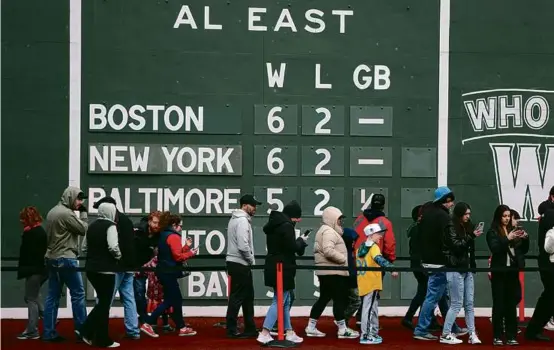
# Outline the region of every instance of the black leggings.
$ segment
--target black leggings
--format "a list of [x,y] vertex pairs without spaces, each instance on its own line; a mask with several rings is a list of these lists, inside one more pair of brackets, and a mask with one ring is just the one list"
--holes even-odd
[[106,347],[112,344],[113,340],[109,336],[109,313],[112,302],[112,298],[115,286],[115,274],[105,274],[93,272],[87,272],[87,279],[91,283],[97,294],[98,302],[89,314],[82,328],[82,336],[92,342],[94,346],[102,347]]
[[319,319],[329,301],[333,300],[333,315],[336,321],[344,320],[345,310],[347,303],[349,289],[348,286],[348,276],[328,275],[320,275],[318,278],[320,282],[320,296],[312,308],[310,314],[310,318],[315,319]]
[[515,339],[517,332],[517,313],[514,303],[517,299],[519,293],[518,288],[520,288],[518,272],[492,272],[491,282],[493,303],[492,310],[492,314],[493,334],[494,338],[501,338],[503,333],[505,324],[506,339]]

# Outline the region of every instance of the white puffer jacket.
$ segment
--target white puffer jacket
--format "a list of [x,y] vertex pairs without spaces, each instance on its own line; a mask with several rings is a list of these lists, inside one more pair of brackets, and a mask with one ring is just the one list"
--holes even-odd
[[545,239],[544,248],[546,252],[550,255],[549,259],[551,263],[554,263],[554,228],[551,228],[546,234]]
[[[342,238],[343,228],[338,224],[338,220],[343,214],[338,208],[332,207],[327,207],[322,214],[322,225],[315,235],[314,256],[316,266],[337,266],[348,267],[347,251],[346,246]],[[349,276],[349,270],[316,270],[316,275],[330,275]]]

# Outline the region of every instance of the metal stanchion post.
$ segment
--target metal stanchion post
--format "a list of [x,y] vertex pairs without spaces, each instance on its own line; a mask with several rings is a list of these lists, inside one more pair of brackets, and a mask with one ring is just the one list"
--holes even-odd
[[519,277],[521,288],[521,300],[519,304],[519,327],[527,327],[528,322],[525,319],[525,281],[524,272],[519,272]]
[[278,262],[276,268],[277,281],[276,282],[277,303],[278,319],[278,339],[265,344],[265,346],[269,347],[288,348],[295,347],[297,344],[291,341],[285,340],[284,333],[284,311],[283,288],[283,267],[281,262]]

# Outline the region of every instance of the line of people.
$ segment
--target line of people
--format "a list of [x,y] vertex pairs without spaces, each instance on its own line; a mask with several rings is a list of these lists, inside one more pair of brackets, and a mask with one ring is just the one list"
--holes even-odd
[[[116,291],[120,293],[124,308],[126,334],[132,339],[138,339],[140,332],[157,338],[156,323],[161,316],[165,333],[174,331],[167,321],[170,314],[180,336],[189,336],[197,334],[183,319],[181,294],[178,281],[187,274],[183,272],[127,273],[141,266],[173,268],[198,254],[190,239],[181,245],[181,218],[168,212],[153,212],[135,228],[127,216],[117,210],[115,200],[109,196],[94,204],[100,217],[88,226],[84,192],[69,186],[64,192],[60,203],[49,212],[43,230],[40,215],[33,206],[23,209],[20,219],[24,227],[19,276],[26,279],[25,298],[29,305],[29,324],[19,339],[38,339],[38,319],[44,315],[44,341],[64,341],[55,330],[60,296],[65,285],[70,291],[76,336],[86,343],[104,347],[120,346],[108,337],[107,322]],[[358,271],[356,266],[393,266],[395,259],[395,241],[391,223],[383,213],[385,198],[379,194],[373,196],[370,206],[354,223],[353,228],[345,228],[345,215],[336,207],[327,207],[323,212],[321,225],[314,238],[314,258],[316,266],[325,268],[316,271],[320,284],[320,296],[313,306],[305,332],[308,337],[325,337],[317,328],[317,322],[328,302],[332,300],[337,336],[342,339],[359,338],[360,334],[348,325],[355,312],[360,324],[362,344],[376,344],[383,342],[378,333],[378,304],[384,273],[377,271]],[[476,228],[471,222],[471,207],[465,203],[454,204],[454,195],[446,186],[435,190],[435,199],[412,210],[413,224],[409,229],[411,265],[415,267],[439,268],[444,266],[462,268],[475,267],[475,239],[483,233],[482,227]],[[433,271],[429,273],[414,272],[419,287],[402,324],[413,329],[412,319],[417,309],[422,308],[413,338],[452,344],[461,343],[460,336],[470,332],[469,343],[480,343],[474,324],[473,307],[474,282],[472,273]],[[255,338],[262,343],[272,342],[276,331],[277,309],[276,292],[261,330],[254,324],[254,289],[252,268],[255,264],[251,221],[260,203],[250,194],[240,198],[240,208],[232,213],[227,230],[228,240],[226,263],[231,284],[227,316],[227,336],[234,338]],[[276,262],[284,262],[285,339],[297,343],[304,341],[292,329],[289,312],[294,300],[296,257],[304,254],[310,232],[296,237],[295,226],[301,220],[302,212],[300,204],[293,200],[280,211],[272,211],[264,228],[267,250],[264,273],[265,286],[276,289]],[[491,267],[517,266],[522,269],[529,246],[528,234],[517,224],[518,213],[501,204],[495,211],[486,239],[491,252]],[[545,288],[526,333],[527,339],[546,340],[541,331],[554,312],[552,301],[554,220],[554,187],[549,198],[538,208],[542,216],[539,226],[539,266],[552,269],[540,274]],[[521,298],[517,272],[492,272],[494,344],[501,345],[505,334],[507,344],[516,345],[517,326],[515,308]],[[78,266],[79,248],[87,253],[86,272],[98,296],[95,307],[87,317],[81,273],[71,269]],[[38,291],[48,277],[49,283],[44,313],[40,305]],[[467,329],[458,326],[454,320],[464,307]],[[437,303],[446,321],[441,328],[433,313]],[[238,331],[237,316],[242,306],[245,326],[243,333]],[[146,301],[145,292],[147,280],[150,303]],[[430,333],[442,328],[439,338]]]

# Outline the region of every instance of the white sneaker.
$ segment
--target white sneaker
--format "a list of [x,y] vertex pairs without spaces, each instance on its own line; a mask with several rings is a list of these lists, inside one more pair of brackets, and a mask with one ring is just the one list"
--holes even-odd
[[266,344],[274,340],[272,336],[270,334],[264,335],[264,334],[260,332],[257,338],[257,341],[262,344]]
[[120,347],[120,343],[116,342],[113,342],[112,344],[107,347],[109,348],[113,348]]
[[297,344],[299,344],[303,342],[303,338],[299,337],[295,332],[288,332],[286,336],[286,340],[293,342]]
[[354,339],[359,337],[359,332],[358,332],[347,327],[343,330],[341,331],[340,329],[337,334],[337,335],[339,339]]
[[480,344],[482,343],[480,339],[478,337],[476,333],[472,333],[469,338],[468,343],[471,344]]
[[440,343],[453,345],[462,343],[462,340],[458,339],[454,334],[449,334],[446,336],[441,336],[440,339]]
[[552,318],[551,318],[549,322],[546,324],[544,328],[545,330],[554,331],[554,317]]
[[306,335],[309,337],[324,337],[327,335],[316,328],[306,327],[305,330]]

